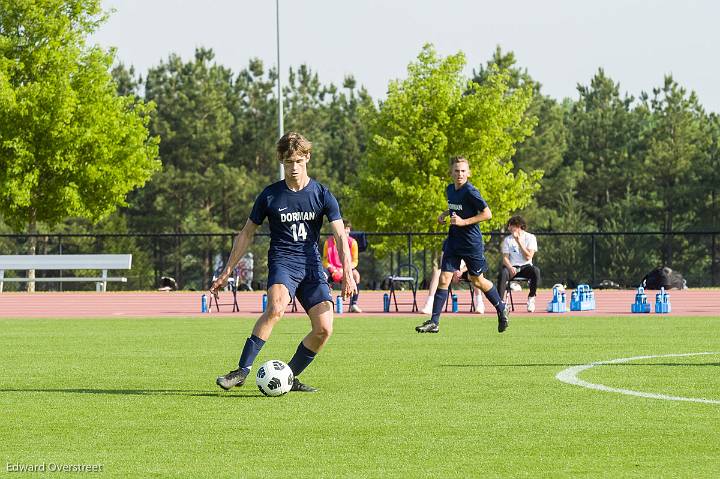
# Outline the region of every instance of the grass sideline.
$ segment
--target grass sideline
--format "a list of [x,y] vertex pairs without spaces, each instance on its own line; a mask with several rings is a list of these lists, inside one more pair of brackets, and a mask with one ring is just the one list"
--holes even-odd
[[[255,318],[79,319],[0,319],[0,402],[4,423],[0,431],[0,465],[4,474],[7,464],[103,464],[102,477],[428,477],[720,477],[720,405],[664,401],[596,391],[561,383],[554,375],[572,365],[632,356],[710,351],[720,352],[719,318],[665,317],[556,317],[545,315],[512,319],[509,331],[498,335],[494,315],[444,318],[439,335],[415,334],[418,317],[395,315],[373,317],[339,316],[329,345],[301,378],[322,390],[317,394],[292,393],[280,398],[263,398],[253,382],[226,394],[214,385],[214,377],[232,368]],[[657,393],[720,399],[720,354],[709,356],[654,359],[594,368],[579,375],[587,381]],[[288,360],[309,326],[306,318],[284,318],[255,363],[270,359]]]

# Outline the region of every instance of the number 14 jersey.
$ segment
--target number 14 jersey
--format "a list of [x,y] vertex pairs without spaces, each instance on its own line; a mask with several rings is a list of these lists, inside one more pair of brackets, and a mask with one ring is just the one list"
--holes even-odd
[[266,187],[256,200],[249,218],[257,225],[261,225],[267,216],[270,232],[270,247],[268,251],[268,264],[279,263],[297,267],[304,265],[314,267],[321,263],[318,247],[319,236],[324,216],[331,222],[342,218],[337,200],[324,185],[310,179],[309,183],[299,191],[291,191],[283,179]]

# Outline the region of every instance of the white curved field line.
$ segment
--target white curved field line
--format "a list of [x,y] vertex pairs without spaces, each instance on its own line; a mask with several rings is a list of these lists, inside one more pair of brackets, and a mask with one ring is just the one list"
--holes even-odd
[[563,370],[556,375],[557,379],[565,383],[602,391],[619,393],[622,394],[647,398],[676,401],[694,402],[712,404],[720,404],[720,400],[675,396],[637,391],[627,389],[610,387],[604,385],[591,383],[580,379],[576,376],[582,372],[596,366],[629,362],[638,360],[671,357],[683,357],[705,355],[720,355],[718,352],[701,352],[697,353],[655,355],[650,355],[616,359],[604,361],[599,361],[588,364],[575,366]]

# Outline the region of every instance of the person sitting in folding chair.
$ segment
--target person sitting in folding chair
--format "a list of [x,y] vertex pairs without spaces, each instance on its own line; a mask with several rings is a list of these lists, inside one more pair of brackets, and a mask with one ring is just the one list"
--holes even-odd
[[510,234],[504,238],[501,249],[503,256],[503,265],[498,283],[500,297],[504,299],[509,282],[516,278],[528,281],[529,293],[527,304],[528,312],[535,312],[535,300],[537,289],[540,279],[540,271],[532,262],[534,255],[538,249],[536,236],[526,231],[527,227],[526,222],[522,216],[517,215],[510,218],[507,226]]
[[254,258],[252,252],[247,252],[240,260],[236,268],[238,280],[237,289],[247,291],[252,291],[252,283],[254,276]]
[[[330,236],[325,242],[323,249],[323,266],[329,282],[334,283],[339,283],[342,281],[343,273],[342,263],[336,246],[334,237]],[[351,296],[349,310],[350,312],[359,313],[363,312],[357,303],[359,294],[360,275],[356,268],[359,262],[359,252],[358,243],[354,238],[350,236],[351,226],[350,221],[343,219],[346,234],[351,254],[352,272],[357,287],[355,293]]]

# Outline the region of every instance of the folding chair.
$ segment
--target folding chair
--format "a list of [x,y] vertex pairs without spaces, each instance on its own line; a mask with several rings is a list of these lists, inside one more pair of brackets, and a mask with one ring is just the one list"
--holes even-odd
[[[328,277],[327,281],[331,291],[331,295],[333,298],[341,293],[342,280],[338,282],[333,281],[332,277]],[[348,306],[352,298],[348,298],[346,301],[341,295],[341,300],[344,305],[347,301]],[[335,311],[335,307],[336,302],[333,302],[333,308]],[[336,288],[339,290],[335,293]],[[344,311],[346,306],[343,306]],[[327,272],[326,275],[327,276]]]
[[[471,297],[470,308],[471,313],[476,311],[475,298],[475,287],[471,281],[470,282],[465,273],[461,278],[459,282],[465,282],[469,285],[470,299]],[[451,302],[453,291],[453,286],[451,282],[448,288],[448,298],[445,305],[445,313],[448,309],[448,306]]]
[[[239,312],[239,308],[237,300],[237,275],[232,277],[228,278],[228,285],[232,293],[233,301],[232,305],[233,307],[232,312]],[[211,309],[214,301],[216,310],[219,312],[219,295],[216,291],[216,294],[210,296],[208,308]],[[213,276],[212,283],[218,278],[215,276]]]
[[410,264],[399,265],[395,274],[390,275],[385,279],[389,282],[390,288],[389,295],[395,305],[396,312],[399,312],[396,296],[396,284],[409,284],[411,288],[413,297],[412,308],[411,312],[418,312],[419,310],[416,300],[416,296],[418,284],[419,272],[417,266]]
[[513,300],[511,284],[513,282],[523,282],[527,284],[529,282],[529,278],[524,277],[515,275],[516,276],[508,280],[506,284],[506,298],[502,298],[507,304],[507,298],[509,297],[511,309],[512,312],[514,312],[514,300]]

